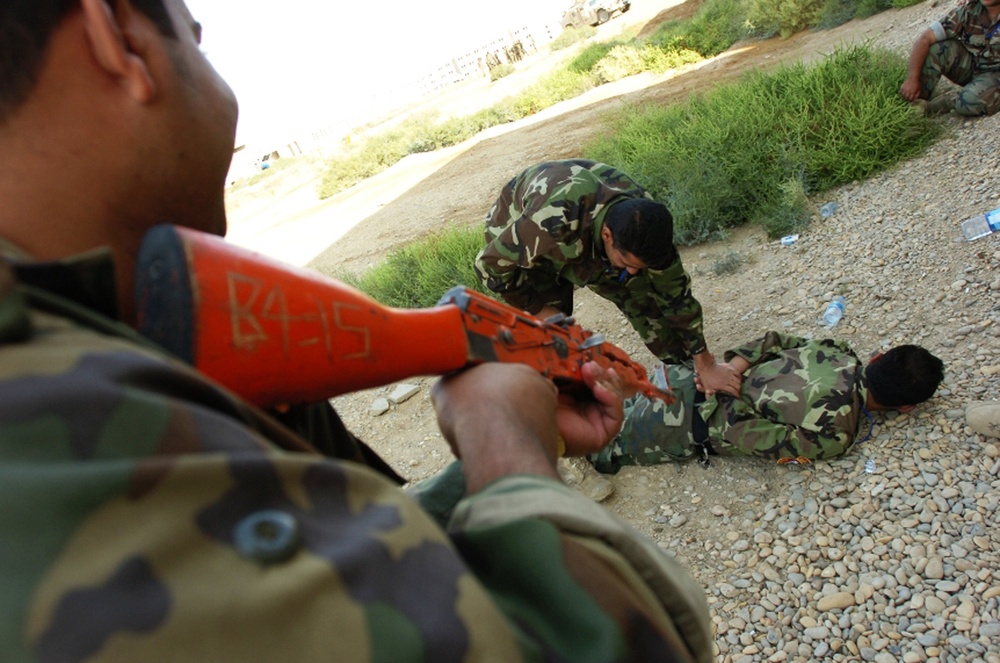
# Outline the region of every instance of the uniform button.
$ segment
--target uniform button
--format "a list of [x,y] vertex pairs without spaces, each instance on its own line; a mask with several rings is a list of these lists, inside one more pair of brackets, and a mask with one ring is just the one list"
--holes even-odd
[[234,543],[242,556],[264,563],[274,563],[289,559],[301,546],[301,534],[298,521],[291,514],[278,510],[261,510],[245,517],[234,528]]

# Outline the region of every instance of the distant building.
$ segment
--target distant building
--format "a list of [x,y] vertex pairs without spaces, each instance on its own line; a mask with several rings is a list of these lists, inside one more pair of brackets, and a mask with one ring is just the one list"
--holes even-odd
[[[504,64],[513,64],[538,52],[540,48],[553,40],[563,29],[557,24],[540,24],[511,29],[505,34],[480,45],[441,64],[416,81],[412,89],[413,98],[427,97],[440,92],[453,85],[470,79],[487,76],[494,67]],[[227,186],[257,173],[279,160],[333,147],[340,149],[344,142],[349,141],[351,128],[343,121],[337,125],[311,131],[307,135],[285,142],[274,140],[247,142],[236,147],[227,178]],[[406,96],[401,89],[393,89],[397,102],[407,101]],[[366,120],[359,116],[358,125]]]
[[457,83],[470,79],[490,75],[490,71],[495,67],[504,64],[513,64],[537,52],[540,47],[552,41],[563,29],[557,24],[539,24],[534,26],[523,26],[509,31],[505,34],[480,45],[447,61],[419,79],[418,86],[422,96],[428,96],[439,92]]
[[269,167],[280,159],[294,157],[319,148],[321,143],[328,140],[339,140],[343,137],[331,127],[310,133],[306,138],[293,140],[284,144],[278,145],[273,142],[244,143],[235,147],[226,183],[228,187],[237,181],[251,176]]

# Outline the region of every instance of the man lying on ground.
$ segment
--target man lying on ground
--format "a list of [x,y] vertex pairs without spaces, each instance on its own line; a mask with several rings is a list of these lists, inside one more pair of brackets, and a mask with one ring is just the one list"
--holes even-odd
[[905,413],[932,396],[943,378],[943,362],[919,345],[903,345],[876,355],[865,366],[848,344],[830,339],[809,340],[772,331],[762,338],[725,353],[725,359],[743,375],[739,399],[720,392],[707,397],[699,389],[693,368],[688,364],[666,365],[666,375],[678,400],[671,406],[639,396],[626,401],[626,418],[621,431],[604,450],[588,458],[600,472],[615,473],[624,465],[645,465],[690,459],[699,456],[706,461],[709,454],[754,456],[802,462],[839,457],[871,435],[874,423],[872,411],[895,409]]

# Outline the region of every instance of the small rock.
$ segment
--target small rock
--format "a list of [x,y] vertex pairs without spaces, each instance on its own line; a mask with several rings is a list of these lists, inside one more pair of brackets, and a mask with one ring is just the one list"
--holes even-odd
[[944,578],[944,567],[942,559],[934,557],[929,559],[924,570],[924,576],[929,579],[940,580]]
[[597,502],[601,502],[605,500],[613,494],[615,490],[614,485],[606,479],[596,476],[591,476],[584,479],[579,489],[582,494]]
[[1000,437],[1000,403],[992,402],[976,403],[969,405],[966,411],[966,423],[973,431],[981,435],[988,437],[996,438]]
[[396,386],[388,398],[390,402],[397,404],[404,402],[419,392],[419,386],[417,385],[403,383]]
[[824,612],[835,609],[841,609],[855,605],[855,598],[853,593],[847,592],[839,592],[823,597],[817,602],[817,610]]
[[379,416],[390,410],[390,403],[386,398],[380,397],[373,401],[369,411],[372,416]]

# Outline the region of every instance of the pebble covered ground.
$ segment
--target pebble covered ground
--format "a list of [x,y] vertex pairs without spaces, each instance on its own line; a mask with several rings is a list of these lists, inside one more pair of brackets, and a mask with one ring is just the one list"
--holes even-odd
[[[684,563],[708,589],[721,661],[1000,661],[1000,450],[1000,440],[975,433],[965,423],[968,404],[1000,399],[1000,234],[967,243],[958,230],[962,219],[1000,206],[1000,116],[970,120],[951,115],[943,118],[949,134],[924,155],[873,179],[825,193],[822,201],[838,204],[833,216],[818,219],[789,247],[750,233],[696,256],[695,291],[705,306],[707,325],[718,332],[709,344],[721,350],[773,328],[802,336],[832,335],[848,341],[862,356],[902,343],[922,344],[944,360],[947,378],[935,398],[910,414],[878,413],[872,437],[842,459],[797,467],[747,459],[716,459],[708,469],[695,466],[628,468],[612,478],[596,478],[579,462],[568,473],[569,481],[599,497],[611,493],[604,502]],[[825,304],[838,293],[847,299],[843,321],[830,332],[817,324]],[[742,265],[733,275],[717,276],[705,267],[725,260]],[[638,512],[635,507],[652,494],[663,500]]]

